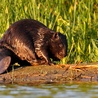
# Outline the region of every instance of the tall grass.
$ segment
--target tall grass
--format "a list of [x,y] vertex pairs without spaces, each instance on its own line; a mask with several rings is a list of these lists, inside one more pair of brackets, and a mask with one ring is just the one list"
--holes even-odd
[[9,25],[18,20],[25,18],[32,18],[38,20],[43,23],[50,28],[56,31],[58,31],[64,34],[66,34],[68,42],[68,56],[63,59],[60,63],[68,63],[87,62],[97,62],[98,60],[98,6],[98,1],[96,0],[1,0],[0,5],[0,34],[1,37],[5,31],[9,26]]

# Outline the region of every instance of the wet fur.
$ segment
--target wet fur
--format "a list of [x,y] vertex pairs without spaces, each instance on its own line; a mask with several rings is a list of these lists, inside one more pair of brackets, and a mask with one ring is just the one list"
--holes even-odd
[[16,57],[20,59],[18,60],[26,61],[32,65],[43,64],[48,64],[50,65],[54,63],[49,59],[52,58],[54,60],[59,60],[66,56],[67,54],[67,43],[66,36],[60,33],[58,33],[52,30],[47,28],[46,26],[39,22],[35,20],[29,19],[25,19],[16,22],[10,26],[8,30],[6,31],[4,35],[0,41],[0,45],[1,47],[5,47],[6,53],[7,54],[16,58]]

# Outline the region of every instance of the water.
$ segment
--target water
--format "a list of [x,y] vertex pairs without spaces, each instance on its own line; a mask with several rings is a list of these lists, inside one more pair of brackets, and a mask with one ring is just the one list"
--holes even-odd
[[12,85],[0,85],[0,98],[98,98],[98,84],[86,83],[80,83],[82,84],[76,83],[77,84],[73,83],[75,84],[62,84],[56,85],[58,84],[54,85],[50,84],[45,85],[33,86],[23,85],[25,86],[19,85],[14,85],[16,84]]

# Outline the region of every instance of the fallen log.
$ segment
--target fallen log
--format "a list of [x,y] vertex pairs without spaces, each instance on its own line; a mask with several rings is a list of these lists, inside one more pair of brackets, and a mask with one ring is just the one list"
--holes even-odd
[[98,65],[97,63],[95,64],[77,64],[79,65],[75,64],[63,64],[50,66],[46,65],[36,66],[29,66],[21,67],[14,69],[16,68],[12,67],[12,71],[8,72],[5,73],[0,75],[0,83],[8,83],[25,84],[32,84],[37,85],[37,84],[58,83],[74,82],[78,81],[76,82],[98,82]]

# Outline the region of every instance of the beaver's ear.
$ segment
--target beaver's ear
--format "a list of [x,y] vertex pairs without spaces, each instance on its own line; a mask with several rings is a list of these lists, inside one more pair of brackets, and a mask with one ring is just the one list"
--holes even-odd
[[58,39],[59,38],[59,34],[57,32],[55,33],[54,33],[52,38],[54,39]]
[[6,71],[9,66],[11,62],[11,57],[9,56],[7,56],[3,58],[0,60],[0,74]]

